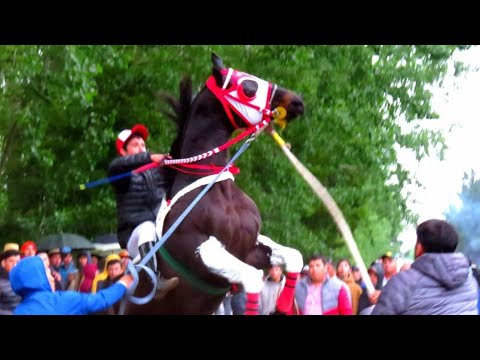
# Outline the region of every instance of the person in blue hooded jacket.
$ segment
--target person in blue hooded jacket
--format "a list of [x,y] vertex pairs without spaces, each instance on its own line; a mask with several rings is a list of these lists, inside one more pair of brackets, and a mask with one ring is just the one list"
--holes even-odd
[[22,259],[10,273],[10,279],[13,291],[22,297],[22,300],[15,310],[13,315],[84,315],[104,310],[119,301],[133,282],[133,275],[125,275],[116,283],[110,287],[95,294],[88,294],[71,291],[55,291],[54,280],[50,272],[49,267],[46,267],[42,259],[37,256]]

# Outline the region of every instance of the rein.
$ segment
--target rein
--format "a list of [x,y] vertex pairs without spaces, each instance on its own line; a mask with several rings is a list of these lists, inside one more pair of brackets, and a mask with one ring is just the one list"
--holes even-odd
[[[270,122],[264,119],[262,122],[249,128],[234,138],[211,150],[198,155],[187,158],[177,159],[167,159],[162,163],[166,166],[178,165],[186,168],[185,164],[190,164],[205,159],[229,148],[246,137],[263,129]],[[82,190],[89,189],[101,185],[110,183],[151,169],[160,165],[159,163],[153,162],[128,172],[123,173],[83,184],[79,185],[79,189]],[[233,171],[235,171],[235,167],[233,167]],[[220,167],[217,167],[216,171]]]

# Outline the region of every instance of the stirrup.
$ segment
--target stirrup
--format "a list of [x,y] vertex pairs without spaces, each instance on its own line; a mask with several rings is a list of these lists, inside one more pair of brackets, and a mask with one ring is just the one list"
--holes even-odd
[[[148,242],[141,244],[138,249],[140,256],[140,261],[142,261],[147,255],[153,247],[154,246],[153,242]],[[154,273],[157,273],[157,267],[155,255],[154,253],[153,256],[147,261],[145,265],[151,269]]]

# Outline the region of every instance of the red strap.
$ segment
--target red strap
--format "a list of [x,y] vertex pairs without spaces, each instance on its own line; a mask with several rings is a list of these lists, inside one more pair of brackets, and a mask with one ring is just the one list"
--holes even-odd
[[276,305],[276,310],[281,313],[286,314],[292,309],[294,301],[295,295],[295,289],[299,273],[292,273],[290,272],[286,274],[286,280],[285,285],[282,291],[277,300]]
[[259,303],[260,293],[246,293],[246,304],[245,311],[244,315],[259,315]]
[[[178,164],[174,165],[167,165],[174,169],[184,173],[201,176],[216,174],[220,173],[224,168],[223,166],[210,165],[190,164]],[[240,169],[235,166],[230,166],[228,170],[235,175],[239,173]],[[188,171],[180,169],[179,167],[183,167],[189,169],[197,169],[201,171]]]
[[236,130],[239,126],[236,123],[232,114],[229,106],[228,103],[223,94],[223,90],[216,85],[216,81],[214,77],[210,76],[207,80],[206,85],[209,90],[214,94],[221,103],[222,104],[227,115],[230,121]]

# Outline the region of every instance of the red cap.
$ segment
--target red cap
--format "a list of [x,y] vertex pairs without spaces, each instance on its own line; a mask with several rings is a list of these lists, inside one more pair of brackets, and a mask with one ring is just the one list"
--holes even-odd
[[140,124],[137,124],[132,127],[132,129],[126,129],[120,132],[118,136],[117,137],[116,144],[117,152],[121,155],[122,155],[121,150],[126,142],[130,139],[133,134],[137,134],[141,136],[145,142],[147,139],[149,134],[148,130],[144,125]]

